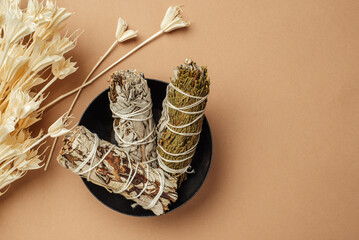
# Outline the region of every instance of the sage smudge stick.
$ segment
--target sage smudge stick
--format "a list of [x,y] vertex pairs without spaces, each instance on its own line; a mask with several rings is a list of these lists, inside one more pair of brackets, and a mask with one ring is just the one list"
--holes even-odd
[[65,136],[63,142],[63,146],[57,159],[60,164],[66,168],[97,185],[101,186],[114,193],[120,194],[126,198],[134,201],[145,209],[151,210],[154,214],[159,215],[163,214],[168,208],[169,204],[176,201],[178,197],[176,179],[158,168],[151,168],[148,164],[136,161],[129,156],[127,152],[116,146],[106,141],[99,139],[96,134],[92,133],[83,126],[78,126]]
[[207,97],[209,93],[209,87],[210,83],[207,72],[207,68],[198,66],[191,59],[186,59],[184,64],[180,65],[174,70],[174,74],[168,87],[166,97],[163,102],[163,111],[157,127],[158,146],[157,149],[159,166],[165,171],[178,178],[180,185],[190,171],[190,164],[195,153],[197,144],[198,144],[202,127],[204,112],[207,101]]
[[157,167],[156,139],[155,126],[152,111],[152,102],[150,90],[144,77],[144,74],[135,70],[127,70],[113,73],[110,80],[110,89],[109,93],[110,107],[114,119],[113,126],[115,134],[115,139],[122,150],[127,151],[132,158],[139,162],[147,162],[153,167]]

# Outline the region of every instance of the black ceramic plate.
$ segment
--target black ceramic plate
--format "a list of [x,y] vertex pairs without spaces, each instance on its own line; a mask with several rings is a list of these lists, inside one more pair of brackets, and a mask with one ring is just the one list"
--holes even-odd
[[[212,156],[212,141],[211,134],[208,122],[206,118],[204,118],[203,127],[197,149],[191,165],[195,172],[194,174],[189,174],[187,180],[183,182],[181,186],[178,190],[178,200],[170,205],[168,212],[173,210],[184,204],[186,202],[199,190],[206,177],[210,167]],[[115,144],[114,134],[112,126],[113,119],[109,108],[108,89],[107,89],[94,99],[84,113],[79,123],[98,135],[102,139],[109,141]],[[135,202],[125,199],[122,195],[110,193],[104,188],[96,185],[83,178],[83,181],[91,193],[102,203],[116,211],[126,214],[136,216],[155,216],[152,211],[146,210],[139,206],[132,208],[131,204]],[[151,93],[153,104],[153,113],[156,125],[160,117],[162,109],[162,102],[165,97],[167,83],[160,81],[151,79],[147,79],[149,88],[151,89]]]

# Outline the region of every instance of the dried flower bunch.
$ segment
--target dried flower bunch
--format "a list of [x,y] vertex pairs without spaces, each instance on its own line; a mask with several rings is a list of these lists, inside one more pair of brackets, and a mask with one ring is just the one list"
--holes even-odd
[[[76,46],[77,32],[69,36],[61,36],[60,32],[64,27],[64,21],[72,15],[63,8],[58,7],[51,1],[40,3],[36,0],[29,0],[26,9],[19,8],[20,0],[1,0],[0,5],[0,96],[1,100],[0,107],[0,191],[5,191],[11,183],[25,175],[28,170],[39,168],[43,166],[41,158],[42,153],[37,150],[46,137],[57,137],[68,132],[65,122],[67,118],[62,116],[49,128],[47,134],[40,132],[37,136],[33,137],[29,127],[40,120],[43,111],[38,111],[40,105],[45,98],[44,94],[48,87],[57,80],[61,80],[76,71],[75,62],[71,62],[70,58],[65,59],[64,55]],[[34,87],[44,84],[40,91],[36,92]]]

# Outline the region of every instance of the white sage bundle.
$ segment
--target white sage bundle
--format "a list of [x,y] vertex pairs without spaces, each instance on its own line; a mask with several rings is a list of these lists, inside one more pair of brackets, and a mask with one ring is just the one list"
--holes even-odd
[[143,73],[132,70],[121,71],[113,73],[110,80],[110,89],[109,93],[110,107],[114,119],[113,126],[116,141],[123,151],[127,151],[132,159],[136,160],[138,162],[147,162],[153,167],[157,167],[156,139],[155,126],[152,113],[152,102],[150,90],[144,77]]
[[176,201],[178,197],[176,179],[159,169],[152,168],[148,164],[136,161],[130,157],[127,152],[116,146],[106,141],[99,139],[97,135],[91,132],[83,126],[78,126],[65,136],[63,146],[57,159],[61,165],[91,182],[97,185],[104,187],[110,191],[120,194],[126,198],[134,201],[145,209],[149,209],[156,215],[161,215],[167,210],[170,203]]

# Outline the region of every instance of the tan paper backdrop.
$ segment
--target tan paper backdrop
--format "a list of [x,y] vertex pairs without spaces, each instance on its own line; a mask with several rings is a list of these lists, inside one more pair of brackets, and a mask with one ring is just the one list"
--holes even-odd
[[[201,1],[77,0],[57,0],[58,4],[75,13],[68,25],[70,30],[85,30],[72,53],[80,68],[77,73],[53,86],[50,100],[80,84],[91,68],[113,41],[118,16],[128,20],[130,28],[139,30],[139,38],[118,47],[102,66],[107,66],[148,36],[159,30],[159,25],[168,6],[172,4],[184,4],[184,17],[193,23],[190,28],[164,35],[129,58],[115,69],[137,68],[148,77],[168,81],[174,67],[189,57],[208,67],[212,82],[208,106],[206,114],[213,132],[214,144],[213,165],[205,184],[196,196],[183,207],[167,215],[154,218],[134,218],[114,212],[97,201],[85,187],[80,178],[59,166],[53,157],[48,171],[38,170],[30,173],[14,184],[6,195],[0,198],[0,239],[208,239],[285,240],[359,239],[359,73],[359,1],[310,0],[232,1],[205,0]],[[76,122],[90,101],[108,86],[106,75],[84,91],[73,112]],[[68,108],[72,98],[68,98],[45,113],[41,127],[46,127]]]

